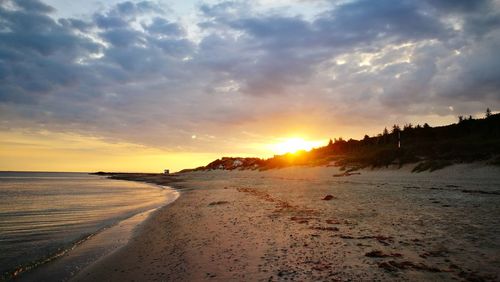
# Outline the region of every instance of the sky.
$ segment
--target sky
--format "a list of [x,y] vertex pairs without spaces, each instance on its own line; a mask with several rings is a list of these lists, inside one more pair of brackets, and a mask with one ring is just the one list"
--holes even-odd
[[176,170],[203,165],[221,156],[268,157],[280,152],[275,145],[295,140],[304,140],[312,144],[326,144],[329,138],[360,139],[366,134],[373,136],[394,124],[427,123],[434,126],[455,123],[459,115],[482,117],[487,106],[496,112],[500,107],[500,0],[366,0],[146,1],[130,1],[0,0],[0,170],[89,171],[161,171],[166,168]]

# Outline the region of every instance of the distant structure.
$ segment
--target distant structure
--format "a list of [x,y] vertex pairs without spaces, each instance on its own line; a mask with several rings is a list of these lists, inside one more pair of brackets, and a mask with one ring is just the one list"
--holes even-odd
[[164,172],[164,174],[169,174],[169,169],[165,169]]

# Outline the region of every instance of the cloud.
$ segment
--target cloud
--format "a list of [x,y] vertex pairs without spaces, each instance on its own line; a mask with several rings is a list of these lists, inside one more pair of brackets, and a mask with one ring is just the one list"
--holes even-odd
[[437,1],[429,0],[425,1],[430,5],[435,7],[441,10],[446,13],[455,12],[477,12],[477,10],[485,8],[489,6],[491,2],[487,0],[477,0],[473,1],[463,0],[441,0]]
[[93,53],[99,52],[100,45],[83,37],[76,35],[74,31],[61,25],[46,14],[51,11],[50,7],[35,1],[15,2],[22,8],[15,10],[7,9],[1,5],[0,12],[4,28],[0,34],[0,63],[2,91],[0,93],[0,98],[6,103],[37,103],[41,96],[50,95],[60,87],[67,87],[77,82],[81,68],[77,65],[72,64],[70,60]]
[[55,10],[54,8],[41,2],[37,0],[18,0],[14,3],[18,6],[27,11],[36,11],[44,13],[54,12]]
[[148,25],[144,24],[143,26],[147,31],[151,33],[156,34],[167,36],[181,36],[185,35],[185,31],[184,30],[181,26],[176,23],[171,22],[165,19],[158,17],[153,18],[153,19],[152,23]]
[[199,4],[197,13],[189,16],[189,25],[183,15],[174,15],[168,8],[149,1],[120,3],[86,17],[54,19],[54,7],[35,0],[25,1],[4,1],[0,3],[0,113],[3,129],[21,128],[34,129],[42,127],[49,130],[78,133],[175,150],[214,151],[234,143],[252,142],[244,132],[256,132],[256,136],[279,134],[304,122],[301,128],[316,131],[327,136],[337,129],[360,124],[362,130],[416,117],[450,115],[449,106],[470,113],[482,111],[482,107],[500,108],[500,62],[495,56],[500,44],[498,6],[489,1],[452,1],[368,0],[321,2],[321,9],[316,9],[317,2],[300,2],[311,7],[305,16],[262,6],[255,10],[249,2],[222,2],[215,4]]

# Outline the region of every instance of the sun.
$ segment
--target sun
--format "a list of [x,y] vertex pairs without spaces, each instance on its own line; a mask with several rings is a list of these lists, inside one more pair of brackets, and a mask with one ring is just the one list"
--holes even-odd
[[320,146],[324,142],[318,141],[307,141],[301,138],[295,138],[297,137],[293,138],[288,138],[283,140],[282,142],[274,144],[271,145],[271,150],[276,154],[280,154],[278,155],[289,153],[295,153],[295,152],[303,150],[308,151],[312,149],[313,148]]

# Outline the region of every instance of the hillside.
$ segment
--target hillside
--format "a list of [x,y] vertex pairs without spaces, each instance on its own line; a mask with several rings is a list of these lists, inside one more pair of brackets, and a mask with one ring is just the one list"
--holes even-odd
[[300,165],[314,166],[323,165],[334,165],[350,170],[368,167],[386,167],[390,165],[396,165],[401,166],[410,163],[418,163],[414,170],[416,172],[439,169],[455,163],[486,161],[490,164],[500,165],[500,114],[488,114],[486,118],[478,119],[459,117],[459,123],[437,127],[432,127],[427,124],[414,126],[410,124],[402,126],[395,125],[389,130],[385,129],[382,133],[372,137],[365,135],[364,139],[360,140],[351,139],[346,141],[341,138],[330,141],[328,145],[307,151],[302,151],[275,156],[269,159],[249,158],[232,158],[226,157],[216,160],[205,166],[183,171],[222,169],[226,170],[243,169],[257,169],[261,170]]

